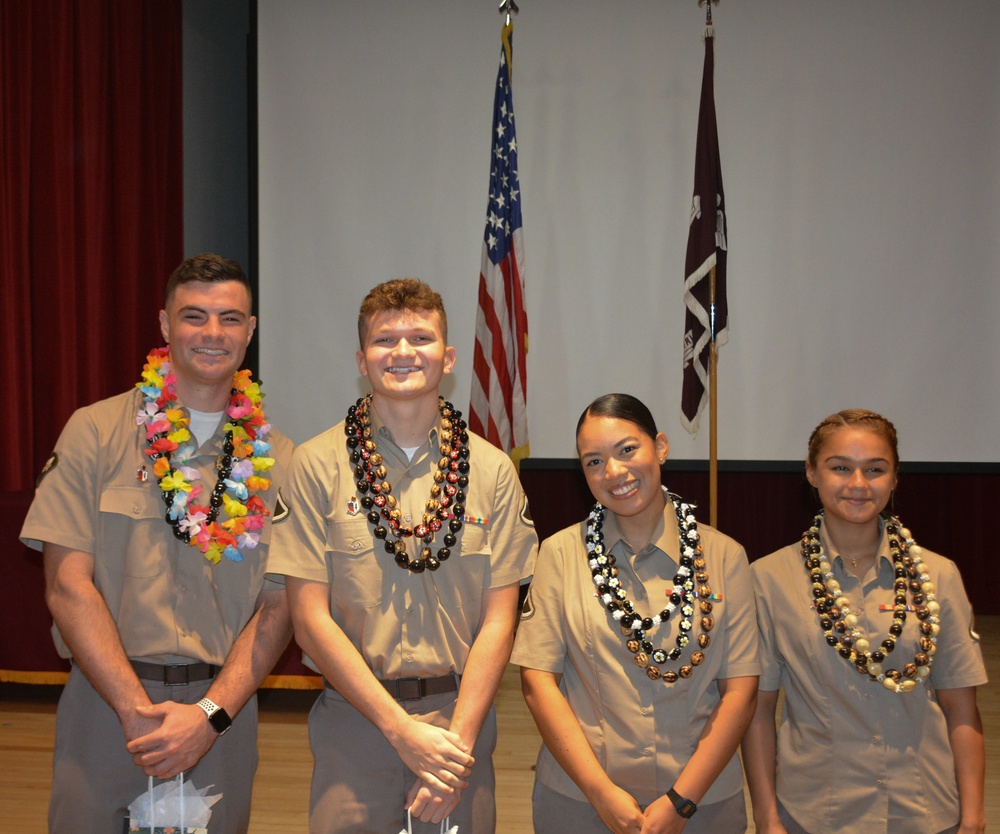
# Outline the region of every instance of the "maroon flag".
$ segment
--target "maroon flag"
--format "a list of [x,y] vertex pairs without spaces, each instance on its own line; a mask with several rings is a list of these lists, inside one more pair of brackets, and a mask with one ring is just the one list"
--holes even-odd
[[526,407],[527,391],[526,377],[527,321],[524,305],[524,259],[518,165],[510,71],[512,27],[508,21],[502,32],[502,48],[495,94],[490,188],[481,261],[469,425],[471,429],[510,455],[516,463],[529,455]]
[[[728,341],[728,313],[726,293],[727,228],[713,89],[714,40],[710,27],[705,36],[705,55],[698,127],[693,197],[685,266],[685,320],[683,382],[681,412],[682,425],[692,434],[697,432],[701,413],[709,399],[709,344],[714,340],[718,348]],[[715,268],[715,304],[711,303],[710,273]]]

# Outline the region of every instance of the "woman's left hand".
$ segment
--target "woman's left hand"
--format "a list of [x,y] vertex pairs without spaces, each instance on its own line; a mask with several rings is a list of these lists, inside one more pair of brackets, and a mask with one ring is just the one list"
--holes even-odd
[[670,798],[666,796],[662,796],[649,805],[644,813],[644,821],[640,834],[678,834],[684,830],[687,820],[679,815]]

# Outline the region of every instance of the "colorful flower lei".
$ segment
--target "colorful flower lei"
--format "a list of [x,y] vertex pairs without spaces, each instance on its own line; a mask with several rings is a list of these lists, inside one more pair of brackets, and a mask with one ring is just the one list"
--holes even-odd
[[[274,459],[267,456],[272,445],[264,439],[270,429],[262,407],[263,394],[258,383],[252,381],[249,370],[238,370],[233,377],[231,397],[225,411],[229,419],[225,425],[224,453],[217,464],[218,480],[206,506],[195,503],[203,488],[203,484],[192,484],[202,476],[189,462],[197,451],[188,427],[189,418],[179,404],[175,388],[176,377],[171,371],[168,347],[154,349],[148,356],[141,379],[136,385],[146,398],[137,416],[137,425],[145,425],[147,447],[144,453],[154,461],[153,467],[167,508],[166,519],[178,538],[199,549],[212,564],[218,564],[222,556],[233,561],[242,561],[242,550],[256,548],[268,511],[258,493],[268,489],[271,481],[261,474],[273,467]],[[221,509],[228,518],[217,522]]]

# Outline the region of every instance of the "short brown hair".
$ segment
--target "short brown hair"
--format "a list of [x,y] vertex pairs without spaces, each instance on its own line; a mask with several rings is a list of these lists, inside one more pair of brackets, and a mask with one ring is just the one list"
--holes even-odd
[[892,455],[894,469],[898,471],[899,467],[898,445],[896,429],[889,420],[877,413],[863,409],[846,409],[829,416],[814,429],[809,439],[807,463],[812,467],[816,467],[821,448],[832,433],[842,428],[850,427],[868,430],[882,437],[889,445]]
[[389,311],[438,312],[444,340],[447,344],[447,318],[441,296],[424,282],[411,278],[404,278],[383,282],[372,289],[362,303],[358,318],[358,332],[361,349],[365,350],[365,340],[370,322],[376,314]]
[[182,285],[193,282],[211,283],[233,281],[240,283],[246,287],[252,309],[253,299],[252,288],[240,265],[235,261],[216,254],[206,253],[191,257],[180,264],[169,277],[165,292],[165,307],[169,306],[171,300],[177,288]]

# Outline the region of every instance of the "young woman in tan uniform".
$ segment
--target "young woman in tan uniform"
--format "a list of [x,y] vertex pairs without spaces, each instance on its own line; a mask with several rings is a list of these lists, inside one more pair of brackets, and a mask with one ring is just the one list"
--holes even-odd
[[[972,630],[972,611],[954,562],[918,547],[911,532],[885,511],[897,482],[898,456],[895,428],[886,418],[869,411],[849,410],[828,417],[812,432],[805,471],[823,507],[800,541],[752,564],[761,635],[761,673],[756,715],[742,745],[758,834],[798,834],[829,831],[892,834],[979,834],[985,830],[983,733],[976,702],[976,687],[987,681],[976,634]],[[785,697],[780,730],[775,730],[775,709],[780,687]]]
[[538,761],[533,799],[535,832],[614,832],[618,834],[659,834],[663,832],[744,832],[746,828],[743,776],[735,749],[753,713],[759,668],[756,626],[747,559],[739,544],[695,519],[692,506],[661,488],[661,466],[668,454],[668,440],[639,399],[614,393],[592,402],[577,424],[577,450],[596,503],[588,519],[551,537],[541,547],[512,658],[521,668],[522,688],[544,742]]

